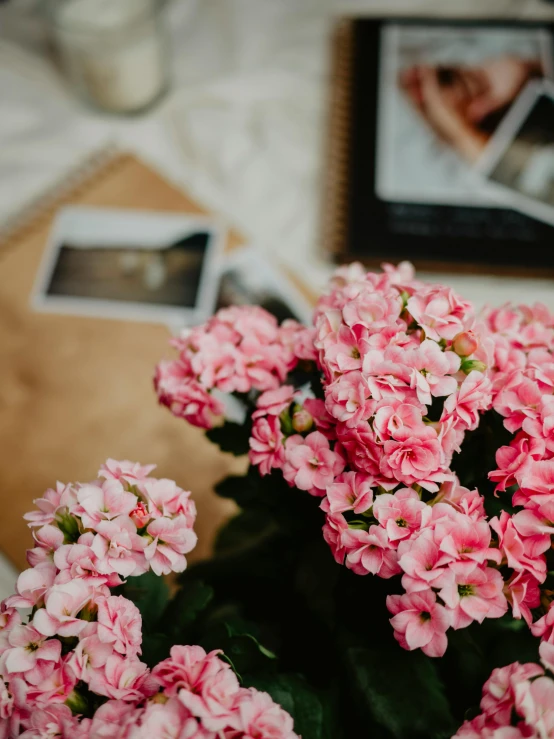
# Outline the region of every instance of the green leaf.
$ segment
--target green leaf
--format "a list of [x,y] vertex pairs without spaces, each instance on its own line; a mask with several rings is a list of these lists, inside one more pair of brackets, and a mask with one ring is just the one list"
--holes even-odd
[[143,635],[141,660],[147,664],[151,669],[160,662],[168,657],[170,650],[174,643],[167,634],[154,632],[155,633],[149,633]]
[[232,499],[242,508],[246,507],[257,499],[257,489],[252,478],[248,476],[229,476],[215,486],[215,491],[219,496]]
[[150,571],[138,577],[130,577],[121,589],[121,594],[135,603],[141,613],[143,622],[143,633],[153,632],[168,601],[169,595],[169,590],[167,585],[163,578]]
[[300,676],[292,674],[274,674],[269,675],[260,675],[245,678],[245,685],[269,693],[276,702],[294,718],[294,731],[306,739],[338,739],[341,734],[338,728],[333,702],[326,695],[315,690]]
[[218,533],[215,544],[215,554],[222,554],[239,551],[247,547],[252,546],[263,540],[276,531],[276,527],[268,517],[267,510],[256,508],[249,508],[242,511],[223,526]]
[[276,659],[275,654],[260,643],[257,637],[253,632],[256,628],[238,616],[233,614],[232,609],[225,609],[218,616],[217,612],[211,615],[212,622],[202,640],[202,645],[207,649],[222,649],[223,653],[235,670],[240,678],[248,673],[253,673],[269,669],[271,662]]
[[221,451],[231,453],[237,456],[247,454],[249,450],[249,440],[251,428],[251,423],[248,419],[245,425],[230,421],[226,421],[222,426],[215,427],[206,432],[207,437],[215,444],[219,446]]
[[214,592],[211,587],[200,580],[192,580],[184,583],[167,605],[160,620],[165,632],[173,639],[173,643],[184,643],[186,629],[195,623],[201,613],[205,611],[213,598]]
[[367,646],[346,646],[345,651],[346,666],[351,676],[356,697],[371,723],[371,719],[387,729],[395,739],[413,739],[417,737],[435,738],[450,737],[457,728],[436,669],[431,659],[419,652],[408,652],[387,641],[376,640]]

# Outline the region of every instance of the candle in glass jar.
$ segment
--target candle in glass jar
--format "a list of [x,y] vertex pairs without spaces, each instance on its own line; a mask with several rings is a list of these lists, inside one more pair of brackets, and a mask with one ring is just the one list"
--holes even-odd
[[167,59],[161,23],[159,2],[155,0],[63,0],[55,3],[53,22],[62,59],[69,75],[83,95],[99,108],[120,113],[131,113],[145,108],[164,91],[167,81]]

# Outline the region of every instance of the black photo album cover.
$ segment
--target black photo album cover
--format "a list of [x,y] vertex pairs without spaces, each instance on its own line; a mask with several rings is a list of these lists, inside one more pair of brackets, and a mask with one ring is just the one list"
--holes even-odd
[[331,197],[327,199],[327,223],[336,223],[326,247],[340,261],[358,259],[370,263],[408,258],[418,266],[538,274],[554,273],[554,132],[554,27],[549,24],[495,21],[366,18],[348,21],[342,28],[342,65],[334,80],[339,91],[333,96],[330,133],[334,155],[330,160]]

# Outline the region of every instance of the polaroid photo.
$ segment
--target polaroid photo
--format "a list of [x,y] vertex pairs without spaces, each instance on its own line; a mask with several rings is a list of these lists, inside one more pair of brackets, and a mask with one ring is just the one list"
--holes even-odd
[[36,281],[32,304],[36,310],[90,316],[166,323],[170,325],[190,325],[200,322],[213,313],[217,295],[217,263],[225,238],[225,230],[215,219],[177,213],[69,206],[60,210],[55,220]]
[[272,314],[281,322],[290,317],[304,324],[311,323],[313,307],[297,288],[288,280],[283,272],[253,248],[243,248],[229,255],[222,263],[220,268],[219,287],[216,304],[218,309],[232,305],[259,305]]
[[537,83],[530,83],[523,91],[494,136],[478,165],[477,170],[485,182],[492,187],[501,201],[539,220],[554,225],[554,83],[547,79]]
[[375,193],[385,201],[458,206],[489,207],[497,202],[486,182],[475,177],[474,167],[506,113],[528,81],[552,76],[554,63],[551,35],[547,29],[483,24],[471,24],[386,23],[381,30],[380,60],[377,109],[377,161],[375,177]]

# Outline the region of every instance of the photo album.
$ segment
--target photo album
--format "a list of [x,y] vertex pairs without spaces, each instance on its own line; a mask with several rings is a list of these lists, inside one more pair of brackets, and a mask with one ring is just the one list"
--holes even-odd
[[554,27],[547,24],[487,21],[411,19],[354,19],[341,24],[337,33],[330,125],[330,150],[326,207],[325,246],[338,261],[361,259],[368,263],[409,258],[420,266],[520,273],[553,271],[554,206]]

